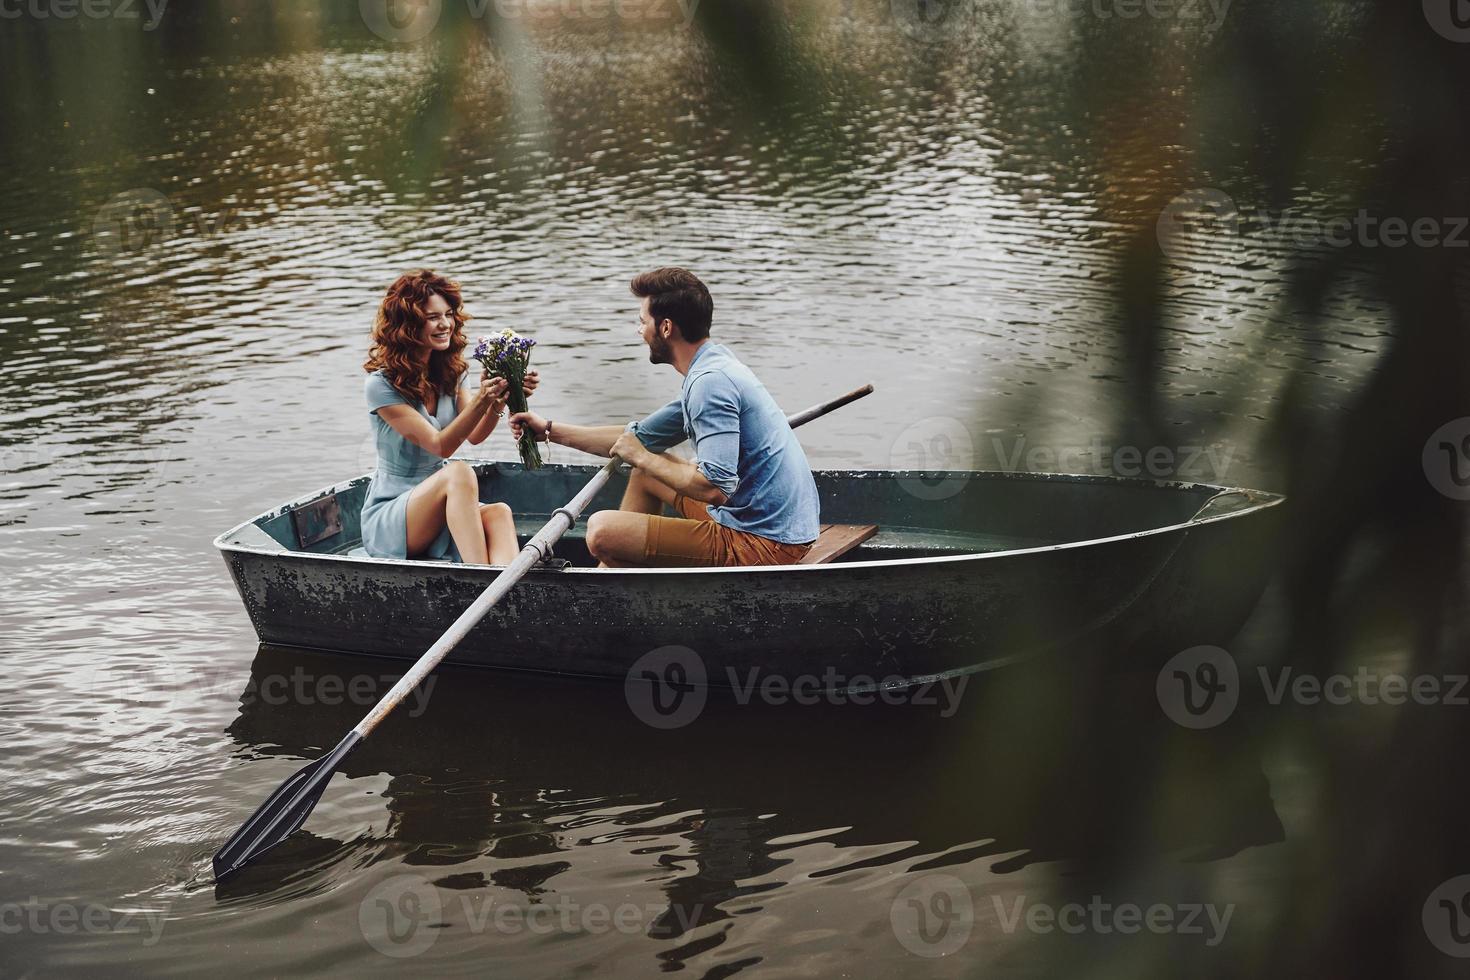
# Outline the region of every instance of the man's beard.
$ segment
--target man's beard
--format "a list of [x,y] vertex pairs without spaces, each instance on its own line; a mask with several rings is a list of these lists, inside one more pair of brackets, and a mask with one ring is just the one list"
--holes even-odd
[[671,349],[667,340],[655,332],[649,339],[649,358],[652,365],[672,363]]

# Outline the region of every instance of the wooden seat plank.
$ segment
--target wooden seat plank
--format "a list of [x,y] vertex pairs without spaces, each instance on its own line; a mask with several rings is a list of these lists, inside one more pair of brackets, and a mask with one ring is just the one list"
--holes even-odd
[[847,525],[825,524],[820,526],[819,537],[805,557],[798,564],[820,564],[829,563],[855,548],[875,535],[878,529],[876,525]]

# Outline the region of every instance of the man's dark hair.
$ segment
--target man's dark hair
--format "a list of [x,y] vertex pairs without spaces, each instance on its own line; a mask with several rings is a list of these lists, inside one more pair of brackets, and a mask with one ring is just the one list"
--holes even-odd
[[687,270],[675,267],[664,267],[640,274],[631,281],[631,292],[639,298],[649,297],[649,312],[656,324],[665,319],[671,320],[678,328],[684,340],[693,343],[709,337],[713,308],[713,303],[708,289],[700,279]]

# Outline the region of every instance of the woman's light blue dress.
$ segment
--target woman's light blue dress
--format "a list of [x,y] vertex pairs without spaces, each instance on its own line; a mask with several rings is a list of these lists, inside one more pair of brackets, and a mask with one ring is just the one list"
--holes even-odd
[[[393,404],[413,404],[436,429],[443,430],[456,416],[456,401],[453,395],[440,393],[434,415],[430,415],[423,405],[406,400],[379,370],[367,375],[365,382],[365,393],[375,438],[377,463],[361,513],[362,544],[370,557],[407,558],[407,510],[409,493],[423,481],[449,461],[411,443],[380,417],[378,409]],[[446,525],[427,551],[415,558],[462,561]]]

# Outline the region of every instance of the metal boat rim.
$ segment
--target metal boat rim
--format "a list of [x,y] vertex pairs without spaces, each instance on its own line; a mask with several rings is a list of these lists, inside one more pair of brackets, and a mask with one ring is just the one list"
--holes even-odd
[[[1247,506],[1216,515],[1125,533],[1038,546],[968,554],[855,560],[836,564],[708,567],[640,567],[604,569],[572,566],[561,569],[556,574],[628,575],[667,575],[751,573],[816,574],[837,569],[900,567],[965,562],[1070,550],[1150,537],[1229,520],[1274,507],[1285,501],[1286,496],[1274,492],[1194,482],[1088,474],[947,470],[917,471],[875,470],[820,470],[819,475],[849,479],[943,479],[958,476],[986,479],[1020,479],[1191,491],[1216,491],[1216,496],[1232,492],[1245,493],[1251,501]],[[422,570],[428,566],[490,571],[502,567],[419,559],[404,559],[309,552],[286,548],[266,549],[228,540],[245,529],[307,503],[338,493],[371,476],[370,472],[306,494],[249,519],[218,535],[212,543],[218,550],[276,557],[291,556],[327,561]],[[501,461],[461,458],[472,466],[499,465]],[[552,464],[570,470],[584,468],[594,473],[595,464]]]

